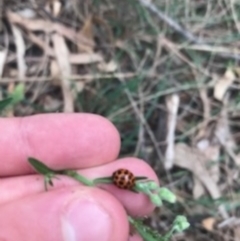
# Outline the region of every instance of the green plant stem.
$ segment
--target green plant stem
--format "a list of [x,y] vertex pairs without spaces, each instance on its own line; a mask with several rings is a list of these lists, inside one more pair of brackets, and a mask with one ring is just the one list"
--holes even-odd
[[73,178],[74,179],[82,183],[87,186],[95,186],[95,185],[94,181],[88,179],[79,174],[75,171],[69,170],[65,170],[60,172],[62,173],[60,174],[66,175]]

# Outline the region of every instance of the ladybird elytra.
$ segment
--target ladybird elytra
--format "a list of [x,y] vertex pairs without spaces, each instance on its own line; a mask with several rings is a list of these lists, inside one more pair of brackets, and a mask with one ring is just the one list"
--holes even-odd
[[124,168],[116,170],[112,175],[112,178],[113,182],[118,188],[123,189],[132,189],[135,184],[135,177],[133,173],[126,169],[122,169]]

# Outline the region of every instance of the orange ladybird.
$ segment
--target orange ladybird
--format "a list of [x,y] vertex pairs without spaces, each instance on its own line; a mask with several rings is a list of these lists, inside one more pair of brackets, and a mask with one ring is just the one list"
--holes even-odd
[[135,183],[135,177],[133,173],[126,169],[118,169],[112,174],[112,178],[113,182],[118,188],[123,189],[130,189],[134,187]]

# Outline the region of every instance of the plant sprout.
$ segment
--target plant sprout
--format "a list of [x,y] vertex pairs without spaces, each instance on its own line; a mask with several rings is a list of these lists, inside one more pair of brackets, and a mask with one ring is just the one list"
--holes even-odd
[[[87,186],[97,186],[100,184],[112,184],[113,182],[112,177],[103,177],[90,180],[73,170],[54,170],[45,165],[45,164],[34,158],[29,158],[28,161],[36,171],[44,176],[44,187],[47,192],[47,186],[49,185],[53,186],[53,179],[58,177],[56,175],[65,175],[74,179]],[[173,223],[171,228],[166,234],[162,236],[155,230],[149,227],[144,224],[142,219],[138,218],[134,218],[128,215],[129,222],[139,234],[145,241],[166,241],[170,239],[174,232],[182,232],[190,226],[185,216],[177,216]],[[137,193],[142,193],[148,196],[150,201],[156,206],[158,207],[162,206],[163,200],[172,203],[176,201],[175,195],[169,190],[167,188],[161,187],[155,182],[144,177],[135,177],[135,181],[133,186],[130,190]]]

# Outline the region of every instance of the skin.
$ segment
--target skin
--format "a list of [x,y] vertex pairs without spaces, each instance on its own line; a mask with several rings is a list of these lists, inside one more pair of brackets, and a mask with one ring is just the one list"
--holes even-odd
[[145,176],[158,182],[157,176],[149,165],[145,162],[136,158],[117,159],[120,149],[120,139],[118,131],[107,119],[93,114],[44,114],[21,118],[0,118],[0,160],[1,164],[0,173],[0,241],[15,241],[20,239],[26,241],[86,241],[95,241],[100,240],[105,241],[138,241],[142,239],[137,235],[129,237],[129,226],[127,218],[127,214],[135,216],[143,216],[148,215],[155,209],[146,196],[119,189],[113,185],[104,185],[100,188],[86,187],[67,177],[62,176],[54,180],[54,186],[50,188],[48,192],[44,192],[43,177],[35,173],[27,161],[27,157],[35,157],[54,169],[74,169],[86,177],[91,179],[99,177],[110,176],[117,168],[127,168],[137,176]]

